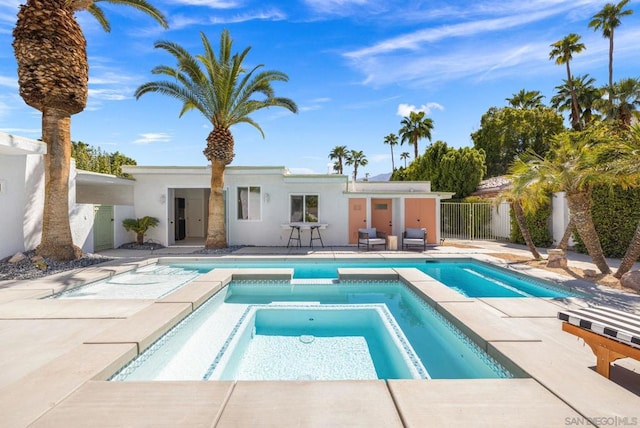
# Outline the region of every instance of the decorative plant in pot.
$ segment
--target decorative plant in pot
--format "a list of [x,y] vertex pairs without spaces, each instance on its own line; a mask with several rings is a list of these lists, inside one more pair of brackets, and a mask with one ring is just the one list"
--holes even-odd
[[144,236],[150,228],[158,226],[159,222],[159,219],[150,216],[146,216],[141,218],[128,218],[123,220],[122,224],[124,228],[128,231],[132,231],[136,233],[136,244],[140,245],[144,245]]

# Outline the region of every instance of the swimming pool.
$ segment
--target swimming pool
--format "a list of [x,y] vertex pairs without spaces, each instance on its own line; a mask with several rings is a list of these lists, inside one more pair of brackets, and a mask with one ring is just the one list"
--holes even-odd
[[342,260],[330,259],[292,259],[221,259],[214,261],[185,262],[169,261],[169,266],[205,272],[218,268],[294,268],[293,278],[301,280],[316,278],[338,278],[338,268],[416,268],[453,289],[468,297],[538,297],[561,298],[581,296],[579,292],[561,286],[552,282],[534,278],[523,274],[471,259],[346,259]]
[[[365,375],[360,372],[361,366],[369,364],[366,357],[353,364],[346,362],[367,347],[376,378],[423,378],[446,379],[505,378],[514,377],[503,365],[487,354],[475,343],[403,283],[394,281],[354,281],[325,284],[292,284],[288,281],[234,281],[215,295],[114,376],[111,380],[217,380],[221,379],[254,380],[272,379],[273,371],[282,372],[277,379],[371,379],[371,369]],[[315,330],[302,331],[300,317],[319,318],[312,310],[338,310],[370,309],[383,306],[381,321],[385,325],[384,309],[388,312],[386,334],[377,322],[359,326],[346,333],[341,326],[349,315],[344,313],[325,315],[330,321]],[[314,364],[302,365],[308,359],[295,352],[317,342],[329,337],[329,344],[313,349]],[[269,324],[270,334],[262,334],[263,322],[253,319],[257,310],[272,310],[276,308],[285,312],[271,313]],[[371,341],[366,328],[373,329],[376,335],[391,335]],[[251,340],[260,335],[269,336],[252,348]],[[272,357],[284,353],[289,356],[277,364]],[[350,367],[335,374],[334,367]],[[411,362],[413,355],[420,360],[415,364]],[[380,342],[385,342],[388,346],[382,351]],[[385,361],[380,365],[375,363],[376,359]],[[388,345],[394,341],[397,350]],[[399,331],[394,332],[394,323]]]

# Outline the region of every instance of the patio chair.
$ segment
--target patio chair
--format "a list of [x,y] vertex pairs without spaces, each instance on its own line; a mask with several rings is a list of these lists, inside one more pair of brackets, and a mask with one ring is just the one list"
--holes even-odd
[[378,231],[374,228],[370,228],[364,229],[362,228],[358,230],[358,248],[360,248],[360,245],[366,245],[367,250],[376,245],[383,245],[386,250],[386,235],[384,232]]
[[558,318],[563,321],[562,330],[583,339],[586,344],[590,346],[597,359],[596,372],[609,379],[610,374],[610,364],[618,359],[629,357],[640,361],[640,316],[609,308],[599,306],[572,310],[559,311]]
[[426,250],[427,232],[425,228],[408,228],[403,232],[402,247],[404,249],[410,246],[421,246],[423,250]]

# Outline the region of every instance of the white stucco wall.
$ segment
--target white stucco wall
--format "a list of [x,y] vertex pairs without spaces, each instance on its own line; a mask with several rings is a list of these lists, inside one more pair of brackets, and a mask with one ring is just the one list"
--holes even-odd
[[22,226],[24,215],[25,198],[26,194],[24,190],[26,156],[0,156],[0,178],[2,190],[0,192],[0,219],[2,219],[2,225],[0,241],[0,259],[20,251],[24,251],[24,230]]
[[[569,211],[564,192],[553,193],[552,202],[552,218],[551,225],[553,241],[554,245],[558,244],[562,238],[569,222]],[[575,245],[575,241],[570,237],[568,244],[569,247]]]
[[210,187],[210,169],[202,167],[197,168],[175,167],[170,168],[132,167],[123,167],[124,171],[134,175],[135,179],[134,194],[134,208],[131,217],[140,218],[148,215],[159,218],[159,226],[149,230],[146,235],[146,239],[151,239],[165,246],[169,245],[169,230],[171,230],[171,237],[173,237],[173,216],[169,214],[174,212],[168,208],[173,206],[174,191],[168,189],[204,189]]
[[[345,245],[348,238],[348,223],[345,217],[348,213],[348,199],[343,192],[344,188],[343,180],[337,176],[320,177],[316,176],[288,176],[280,174],[266,174],[262,171],[231,171],[226,175],[225,183],[229,193],[229,233],[228,240],[230,245],[287,246],[291,229],[283,229],[280,225],[289,223],[291,195],[318,195],[318,209],[319,223],[328,223],[328,228],[320,231],[324,245]],[[259,186],[261,190],[262,203],[260,220],[238,220],[237,189],[238,187]],[[310,236],[306,229],[302,234],[302,245],[308,245]]]
[[126,206],[120,205],[118,206],[114,206],[114,247],[117,248],[121,245],[127,243],[135,241],[135,232],[127,232],[122,225],[122,221],[127,218],[135,218],[135,211],[134,206]]

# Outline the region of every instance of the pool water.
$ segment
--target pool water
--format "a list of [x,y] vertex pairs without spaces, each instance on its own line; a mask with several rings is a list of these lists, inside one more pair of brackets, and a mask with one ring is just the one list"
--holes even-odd
[[224,380],[289,380],[312,379],[334,380],[347,379],[390,379],[427,378],[428,374],[405,337],[384,305],[320,305],[252,306],[248,309],[251,314],[242,322],[243,326],[235,335],[234,342],[215,365],[211,366],[205,378],[214,378]]
[[[347,361],[354,358],[353,352],[361,354],[366,345],[368,356],[356,360],[376,371],[376,378],[405,378],[428,377],[440,379],[500,378],[513,377],[505,368],[402,283],[369,281],[326,284],[292,284],[287,281],[232,281],[224,290],[214,296],[114,376],[115,380],[273,379],[273,371],[285,371],[277,379],[371,379],[371,369],[365,369],[366,374],[354,373],[353,367],[359,367]],[[275,305],[286,311],[287,304],[298,310],[310,310],[299,306],[310,305],[333,309],[361,308],[368,305],[384,306],[400,333],[393,335],[393,327],[385,329],[393,337],[380,339],[381,327],[376,321],[357,326],[347,334],[341,325],[346,314],[328,316],[341,322],[328,323],[314,331],[300,331],[299,314],[274,313],[269,322],[251,321],[247,331],[246,320],[252,316],[251,308],[265,309]],[[295,347],[308,350],[303,341],[313,344],[319,338],[328,338],[326,345],[313,348],[316,361],[330,361],[334,367],[351,367],[336,375],[310,371],[304,354],[296,354]],[[287,346],[287,359],[279,363],[273,358],[283,352],[283,345]],[[419,365],[407,364],[412,354],[419,360]],[[399,345],[399,352],[388,345],[391,341]],[[375,331],[379,338],[372,338],[367,329]],[[252,344],[247,342],[256,337],[257,341]],[[286,337],[295,338],[295,344]]]
[[293,279],[338,278],[338,268],[415,268],[419,270],[468,297],[543,297],[556,298],[577,297],[579,293],[551,282],[532,278],[523,274],[473,260],[435,260],[427,259],[359,260],[310,259],[300,260],[289,259],[285,260],[279,259],[268,260],[262,259],[245,259],[241,260],[189,263],[171,263],[172,267],[194,269],[204,273],[217,268],[294,268]]

